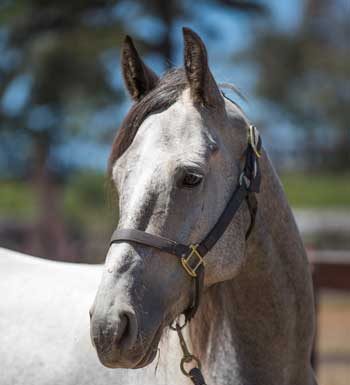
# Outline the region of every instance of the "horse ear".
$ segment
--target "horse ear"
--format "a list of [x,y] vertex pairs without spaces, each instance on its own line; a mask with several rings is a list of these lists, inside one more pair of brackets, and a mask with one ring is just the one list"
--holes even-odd
[[125,84],[128,91],[134,101],[138,101],[157,85],[158,80],[158,76],[143,63],[133,43],[132,39],[128,36],[126,36],[122,47],[122,57],[121,61],[122,67],[122,71]]
[[194,101],[195,102],[209,107],[213,107],[223,105],[224,101],[220,91],[209,68],[206,48],[202,40],[195,32],[188,28],[184,27],[183,29],[184,43],[184,65],[188,81],[190,85],[191,95]]

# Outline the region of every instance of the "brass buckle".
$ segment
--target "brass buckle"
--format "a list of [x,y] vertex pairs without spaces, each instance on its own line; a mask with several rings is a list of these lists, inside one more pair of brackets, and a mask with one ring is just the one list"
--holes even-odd
[[[192,277],[197,277],[197,273],[196,272],[199,267],[202,263],[205,267],[205,262],[203,258],[200,254],[197,249],[199,245],[197,244],[193,244],[195,245],[191,245],[188,247],[192,250],[191,251],[187,257],[182,257],[181,260],[182,265],[188,274]],[[192,268],[189,264],[190,259],[195,255],[198,259],[198,261],[194,268]]]
[[249,127],[248,134],[248,141],[257,157],[260,158],[261,154],[258,150],[257,147],[257,146],[259,139],[259,134],[257,129],[254,125],[250,125]]

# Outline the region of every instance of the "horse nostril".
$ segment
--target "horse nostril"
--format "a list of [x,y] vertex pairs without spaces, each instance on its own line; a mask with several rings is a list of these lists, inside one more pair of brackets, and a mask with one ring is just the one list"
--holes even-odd
[[126,350],[130,349],[135,343],[137,338],[137,329],[136,316],[131,312],[121,312],[115,328],[113,332],[113,343],[121,349]]
[[128,331],[128,318],[125,314],[121,314],[119,319],[113,332],[113,343],[116,345],[120,345],[123,339],[127,337]]
[[136,343],[138,332],[136,317],[134,313],[130,311],[119,311],[109,314],[107,319],[96,318],[96,312],[93,312],[91,331],[92,341],[96,349],[101,353],[105,353],[114,348],[120,351],[126,351],[132,348]]

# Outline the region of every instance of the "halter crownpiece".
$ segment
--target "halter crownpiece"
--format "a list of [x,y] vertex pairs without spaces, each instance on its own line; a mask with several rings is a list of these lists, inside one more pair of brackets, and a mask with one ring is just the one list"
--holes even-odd
[[[260,189],[261,179],[259,161],[262,145],[261,138],[257,129],[254,125],[249,125],[248,130],[247,147],[245,151],[245,163],[239,178],[237,187],[233,193],[221,215],[214,226],[202,241],[196,244],[185,245],[164,237],[158,235],[154,235],[137,229],[116,229],[111,238],[110,245],[120,242],[129,242],[151,247],[173,255],[179,258],[181,265],[186,273],[193,279],[194,285],[194,292],[190,307],[184,311],[185,319],[185,324],[193,318],[198,308],[203,287],[204,277],[205,256],[214,246],[224,233],[243,202],[246,201],[250,214],[251,220],[246,235],[247,240],[254,226],[257,209],[257,201],[255,193],[259,193]],[[195,385],[205,384],[201,373],[199,360],[189,353],[184,342],[181,332],[181,328],[177,323],[175,329],[178,333],[184,354],[183,360],[181,362],[181,368],[185,374],[189,376]],[[192,369],[187,373],[184,369],[184,363],[195,360],[199,366]]]

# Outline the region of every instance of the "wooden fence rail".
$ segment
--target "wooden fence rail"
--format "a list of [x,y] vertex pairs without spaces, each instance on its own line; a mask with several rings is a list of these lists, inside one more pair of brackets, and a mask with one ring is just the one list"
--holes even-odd
[[[345,291],[350,291],[350,251],[321,250],[323,251],[309,251],[308,256],[312,269],[313,280],[316,311],[316,318],[318,321],[318,313],[320,296],[322,289],[333,289]],[[317,331],[317,326],[312,356],[313,367],[317,370],[318,356],[318,352],[317,348],[318,344]]]

